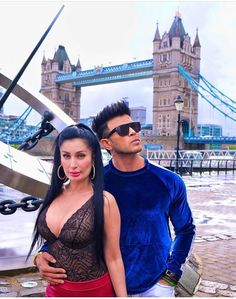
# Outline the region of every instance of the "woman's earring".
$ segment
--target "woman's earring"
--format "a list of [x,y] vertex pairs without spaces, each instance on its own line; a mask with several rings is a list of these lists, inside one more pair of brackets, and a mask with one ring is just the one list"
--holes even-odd
[[[66,178],[65,172],[64,174],[64,177],[61,177],[60,174],[60,169],[62,168],[63,169],[61,164],[60,164],[57,170],[57,175],[60,180],[65,180]],[[64,170],[62,171],[64,172]]]
[[95,179],[96,171],[95,172],[95,167],[96,166],[92,165],[92,172],[91,170],[92,175],[91,175],[90,179],[93,180]]

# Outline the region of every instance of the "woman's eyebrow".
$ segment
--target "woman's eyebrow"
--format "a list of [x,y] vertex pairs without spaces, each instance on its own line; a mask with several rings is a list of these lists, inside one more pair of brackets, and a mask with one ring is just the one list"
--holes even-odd
[[[75,154],[80,153],[84,153],[88,151],[86,150],[80,150],[74,153],[77,153]],[[71,153],[65,150],[61,150],[62,153],[65,153],[69,154]]]

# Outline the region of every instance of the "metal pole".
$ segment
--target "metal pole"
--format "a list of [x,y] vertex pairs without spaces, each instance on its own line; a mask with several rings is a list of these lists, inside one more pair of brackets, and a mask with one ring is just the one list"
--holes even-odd
[[63,5],[51,23],[38,43],[35,47],[22,67],[16,76],[12,81],[11,83],[2,97],[0,101],[0,109],[1,109],[8,97],[16,85],[18,81],[22,75],[28,65],[38,49],[46,37],[52,27],[62,11],[64,7],[64,5]]
[[179,149],[180,133],[180,122],[181,124],[180,117],[180,110],[178,113],[178,117],[177,124],[178,122],[177,131],[177,140],[176,155],[176,173],[179,173]]

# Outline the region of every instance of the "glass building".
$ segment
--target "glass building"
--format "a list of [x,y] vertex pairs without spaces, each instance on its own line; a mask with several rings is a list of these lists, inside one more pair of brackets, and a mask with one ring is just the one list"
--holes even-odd
[[215,136],[213,137],[218,137],[222,136],[222,126],[213,124],[198,124],[197,128],[198,132],[197,135],[201,137],[207,136],[210,137]]

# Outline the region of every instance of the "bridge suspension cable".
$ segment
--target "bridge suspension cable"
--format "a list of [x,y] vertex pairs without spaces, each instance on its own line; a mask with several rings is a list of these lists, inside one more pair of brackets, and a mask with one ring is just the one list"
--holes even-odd
[[28,106],[28,107],[17,119],[12,125],[13,126],[9,127],[6,133],[9,136],[15,133],[16,131],[23,123],[27,118],[31,112],[32,111],[32,107]]
[[186,71],[184,69],[182,66],[178,65],[178,71],[196,92],[201,95],[201,97],[205,99],[211,106],[225,116],[234,121],[236,121],[236,101],[230,98],[216,88],[199,73],[198,75],[200,80],[201,80],[201,84],[197,81]]
[[15,120],[10,123],[9,121],[10,126],[6,128],[1,131],[0,138],[4,136],[8,137],[6,138],[12,137],[16,133],[18,129],[24,122],[27,118],[31,112],[32,111],[32,107],[28,106],[26,110]]

